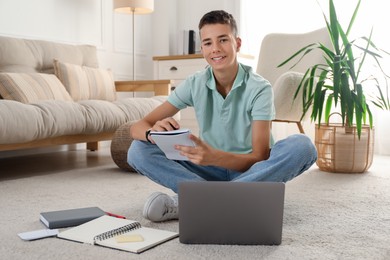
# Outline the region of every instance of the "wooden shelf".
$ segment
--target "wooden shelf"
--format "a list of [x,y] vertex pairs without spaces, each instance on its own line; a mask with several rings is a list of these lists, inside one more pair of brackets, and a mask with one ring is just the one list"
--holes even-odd
[[191,59],[196,59],[203,58],[203,55],[201,54],[190,54],[188,55],[178,55],[160,56],[154,56],[153,59],[154,61],[167,60],[174,60]]

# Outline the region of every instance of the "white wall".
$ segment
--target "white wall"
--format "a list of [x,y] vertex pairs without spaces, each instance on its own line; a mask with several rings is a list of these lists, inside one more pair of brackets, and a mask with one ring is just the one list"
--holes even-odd
[[21,0],[2,0],[0,3],[0,34],[13,35],[23,37],[35,38],[74,43],[83,42],[102,45],[102,19],[101,15],[102,9],[102,1],[86,0],[81,1],[45,0],[37,0],[33,1]]

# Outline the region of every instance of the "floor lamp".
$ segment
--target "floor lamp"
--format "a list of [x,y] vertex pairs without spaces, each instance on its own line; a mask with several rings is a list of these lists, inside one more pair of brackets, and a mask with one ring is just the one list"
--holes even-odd
[[135,18],[135,14],[147,14],[153,12],[154,8],[154,0],[114,0],[114,8],[115,12],[131,14],[132,16],[132,48],[133,56],[132,54],[133,76],[133,80],[135,80]]

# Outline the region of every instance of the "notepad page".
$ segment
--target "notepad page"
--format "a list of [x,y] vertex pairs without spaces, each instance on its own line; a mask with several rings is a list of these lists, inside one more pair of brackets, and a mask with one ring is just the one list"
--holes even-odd
[[126,243],[117,242],[116,238],[114,237],[100,241],[96,241],[96,244],[103,246],[136,253],[140,253],[148,249],[171,239],[178,237],[178,233],[169,231],[149,228],[145,227],[140,228],[123,234],[124,235],[139,235],[143,237],[143,241],[133,242],[124,242]]
[[[159,134],[152,134],[152,137],[155,142],[159,147],[165,154],[168,159],[177,160],[188,160],[188,158],[182,155],[181,155],[179,151],[175,149],[174,145],[195,146],[195,144],[189,138],[190,133],[189,131],[183,132],[178,132],[178,130],[174,130],[176,131],[164,132],[159,132]],[[171,132],[175,132],[175,134],[166,134],[169,133],[173,133]]]
[[76,227],[71,228],[59,233],[58,237],[74,241],[85,243],[94,244],[94,237],[105,232],[119,228],[132,223],[137,222],[131,220],[112,217],[105,215]]

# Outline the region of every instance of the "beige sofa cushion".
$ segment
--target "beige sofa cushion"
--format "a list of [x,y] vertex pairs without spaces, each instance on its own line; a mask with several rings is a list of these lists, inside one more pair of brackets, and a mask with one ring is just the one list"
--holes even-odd
[[[300,83],[304,75],[303,73],[297,72],[289,71],[282,74],[275,82],[273,86],[274,92],[274,102],[276,109],[276,114],[275,119],[282,120],[286,120],[298,122],[302,120],[303,109],[301,101],[302,99],[302,91],[298,92],[296,98],[294,99],[296,93],[297,87]],[[309,110],[303,119],[307,117],[311,114],[311,110]]]
[[0,96],[5,99],[13,100],[18,101],[24,103],[29,103],[34,102],[40,100],[60,100],[71,101],[72,99],[61,82],[58,79],[55,75],[50,74],[28,73],[0,73]]
[[166,97],[154,97],[150,98],[127,98],[112,102],[101,100],[85,100],[77,102],[72,102],[57,100],[44,100],[29,104],[25,104],[10,100],[0,100],[0,124],[1,128],[0,135],[0,144],[8,144],[26,142],[52,137],[56,137],[64,135],[87,134],[91,134],[105,132],[112,132],[126,122],[134,120],[139,120],[148,114],[150,110],[162,104],[166,99]]
[[116,99],[116,94],[114,80],[111,71],[72,64],[54,60],[54,67],[55,73],[64,85],[71,96],[76,101],[90,99],[113,101]]
[[0,121],[5,123],[1,126],[0,137],[0,143],[4,144],[21,143],[51,137],[62,136],[60,135],[82,133],[85,128],[85,123],[78,104],[74,102],[55,100],[45,100],[30,104],[26,104],[10,100],[0,100]]

